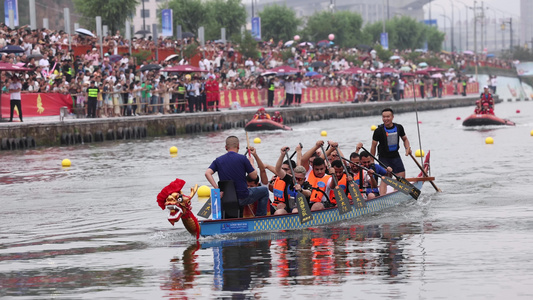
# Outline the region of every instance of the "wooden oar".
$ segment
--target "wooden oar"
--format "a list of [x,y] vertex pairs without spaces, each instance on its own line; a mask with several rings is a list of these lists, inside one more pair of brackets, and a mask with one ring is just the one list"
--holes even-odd
[[[383,182],[401,192],[407,195],[408,195],[412,196],[416,201],[420,195],[420,190],[416,189],[417,191],[413,190],[410,186],[392,178],[381,175],[374,172],[375,175],[381,178]],[[343,157],[342,158],[342,159],[358,167],[367,171],[368,173],[369,169],[359,164],[353,162]]]
[[[306,199],[305,195],[303,195],[301,191],[297,191],[296,200],[298,212],[301,224],[305,223],[312,220],[313,218],[309,205]],[[287,152],[285,152],[286,158],[287,156],[288,163],[292,173],[293,184],[296,185],[296,180],[291,161]]]
[[[352,198],[355,208],[361,208],[366,207],[366,202],[361,193],[359,189],[356,185],[354,180],[351,180],[349,183],[347,178],[347,182],[348,190]],[[342,163],[346,176],[347,177],[349,176],[349,173],[344,163]],[[335,149],[339,155],[340,158],[340,152],[338,151],[338,147],[335,147]]]
[[[340,215],[347,213],[351,211],[351,207],[348,199],[343,189],[342,190],[338,184],[338,181],[335,175],[336,174],[333,174],[331,175],[335,185],[335,187],[333,190],[337,204],[338,210]],[[330,165],[330,164],[323,146],[321,146],[322,151],[325,157],[325,159],[328,165]]]
[[[425,170],[411,153],[410,155],[411,157],[420,169],[424,175],[425,177],[429,177],[426,171]],[[431,180],[430,182],[431,184],[437,192],[442,192],[442,190],[436,186],[434,182]]]
[[[290,157],[291,160],[297,152],[296,150],[295,150]],[[299,146],[303,149],[303,145],[300,143],[299,142]]]
[[[392,172],[391,173],[397,180],[405,185],[406,185],[410,186],[414,194],[420,195],[421,191],[417,188],[411,183],[404,178]],[[372,155],[370,151],[369,151],[363,147],[361,147],[364,151],[368,152],[372,158],[378,162],[379,164],[385,168],[389,167],[383,163],[376,157]]]
[[250,145],[249,140],[248,133],[246,130],[247,149],[249,157],[251,157],[250,149]]

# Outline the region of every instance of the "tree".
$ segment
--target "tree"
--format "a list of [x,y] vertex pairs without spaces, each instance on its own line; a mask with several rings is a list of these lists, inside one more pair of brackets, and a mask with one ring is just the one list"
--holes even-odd
[[368,37],[365,36],[361,30],[363,21],[361,16],[357,13],[348,11],[338,11],[333,13],[328,11],[315,12],[308,20],[304,32],[304,36],[310,40],[317,41],[327,39],[329,34],[334,34],[335,36],[334,43],[341,47],[353,47],[358,44],[368,42]]
[[234,34],[232,38],[233,38],[237,45],[237,49],[241,54],[244,58],[249,58],[255,59],[259,58],[259,53],[257,45],[257,42],[249,31],[245,31],[243,35],[238,34]]
[[75,11],[88,18],[81,18],[80,21],[82,25],[88,28],[95,28],[95,16],[102,16],[102,23],[108,25],[112,33],[124,27],[126,19],[135,13],[135,10],[140,1],[136,0],[93,0],[89,1],[85,0],[74,0]]
[[241,27],[246,24],[246,16],[247,14],[241,0],[213,0],[206,2],[207,8],[208,6],[206,29],[206,39],[220,39],[220,28],[226,28],[226,32],[227,36],[231,36],[240,32]]
[[205,4],[200,0],[172,0],[168,2],[168,8],[173,10],[173,26],[181,25],[183,32],[190,32],[196,35],[199,27],[205,25],[207,20],[208,12],[207,4]]
[[285,41],[292,40],[297,31],[297,27],[302,24],[302,20],[297,18],[294,10],[284,5],[282,6],[275,4],[273,5],[269,5],[263,8],[263,10],[258,14],[261,19],[261,32],[264,40],[268,40],[272,39],[275,41],[283,40]]
[[[402,50],[409,49],[423,48],[426,41],[428,42],[428,49],[434,51],[440,51],[444,35],[443,33],[439,32],[437,28],[428,26],[415,20],[415,19],[404,16],[400,18],[396,17],[390,20],[385,23],[385,29],[388,34],[389,41],[389,48]],[[374,22],[376,23],[368,24],[363,30],[363,32],[370,36],[373,41],[379,42],[381,33],[383,32],[383,22]]]

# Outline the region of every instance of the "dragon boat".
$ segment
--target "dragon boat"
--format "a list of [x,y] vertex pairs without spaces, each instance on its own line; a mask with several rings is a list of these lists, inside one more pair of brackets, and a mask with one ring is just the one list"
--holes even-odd
[[274,130],[285,130],[289,131],[293,129],[292,128],[281,123],[276,122],[269,119],[252,119],[252,120],[248,122],[245,126],[245,130],[248,131],[253,131]]
[[[411,195],[396,191],[366,201],[366,207],[356,207],[355,203],[350,206],[349,212],[340,215],[338,207],[333,207],[311,212],[312,220],[305,222],[301,222],[298,213],[292,213],[281,215],[273,215],[244,218],[229,212],[232,208],[224,203],[224,198],[236,198],[233,182],[226,186],[233,187],[225,190],[221,184],[220,187],[224,192],[221,205],[223,210],[228,208],[228,213],[222,218],[199,220],[192,211],[191,200],[196,192],[197,185],[191,189],[191,194],[187,196],[181,194],[181,189],[185,183],[182,179],[177,179],[162,190],[156,198],[160,208],[170,210],[169,221],[173,225],[181,219],[186,229],[197,238],[201,237],[241,233],[264,233],[285,230],[296,230],[330,224],[381,211],[412,199]],[[429,172],[429,159],[430,155],[429,150],[423,166],[424,171],[414,178],[407,178],[417,189],[421,189],[425,181],[433,181],[434,177],[423,176]],[[211,216],[211,201],[207,201],[197,215],[207,217]],[[212,190],[211,198],[216,197],[220,190]],[[235,218],[227,218],[231,215]]]
[[491,114],[472,114],[464,120],[462,125],[468,127],[478,126],[497,125],[504,125],[515,126],[515,123],[507,119],[503,119]]

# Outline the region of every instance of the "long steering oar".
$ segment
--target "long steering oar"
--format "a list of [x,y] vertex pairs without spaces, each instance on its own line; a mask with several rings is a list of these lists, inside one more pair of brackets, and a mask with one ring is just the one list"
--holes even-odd
[[[420,194],[420,192],[417,188],[418,192],[414,191],[410,186],[403,183],[390,177],[388,177],[375,173],[373,174],[381,178],[383,182],[401,192],[407,195],[413,196],[412,197],[416,200],[417,200]],[[342,158],[342,159],[358,167],[367,171],[371,170],[359,164],[353,162],[343,157]]]
[[[362,208],[366,207],[366,202],[364,198],[363,198],[359,189],[356,185],[354,180],[352,180],[348,182],[348,178],[347,180],[347,184],[348,190],[352,198],[355,208]],[[349,173],[344,163],[342,163],[347,179],[349,175]],[[340,152],[338,151],[338,147],[335,147],[335,149],[339,155],[340,158]]]
[[[333,190],[335,197],[335,199],[337,203],[339,214],[340,215],[347,213],[351,211],[351,206],[347,197],[343,189],[342,190],[338,184],[338,181],[335,174],[331,175],[335,185],[335,187]],[[323,146],[321,146],[322,151],[325,157],[327,163],[329,166],[329,162],[325,151]]]
[[[425,170],[411,153],[410,155],[411,157],[420,169],[425,177],[429,177],[429,176]],[[442,190],[436,186],[434,182],[430,180],[431,185],[432,185],[437,192],[442,192]]]
[[251,156],[250,149],[250,145],[249,140],[248,133],[246,130],[247,149],[247,151],[250,158]]
[[[312,220],[313,218],[307,201],[305,195],[303,195],[301,191],[297,191],[296,200],[298,212],[301,224],[305,223]],[[296,181],[295,176],[293,169],[292,164],[290,160],[288,152],[285,152],[291,172],[292,172],[293,184],[296,185]]]
[[[421,191],[417,188],[414,185],[404,178],[399,176],[396,174],[392,172],[391,173],[397,180],[405,185],[410,186],[412,190],[413,193],[417,195],[420,195]],[[385,168],[389,167],[386,165],[378,159],[378,158],[371,154],[372,153],[363,147],[361,147],[364,151],[368,152],[372,158]],[[416,199],[419,197],[417,196],[415,199]],[[413,195],[412,195],[413,197],[415,196]]]

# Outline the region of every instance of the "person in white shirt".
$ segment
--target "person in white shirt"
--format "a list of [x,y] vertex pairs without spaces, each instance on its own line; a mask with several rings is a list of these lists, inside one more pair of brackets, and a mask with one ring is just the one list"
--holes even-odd
[[288,76],[284,84],[285,91],[286,95],[285,101],[283,106],[290,106],[292,103],[294,96],[294,83],[291,76]]
[[39,66],[41,66],[43,71],[47,72],[47,73],[49,72],[49,68],[50,64],[48,60],[48,57],[46,53],[44,53],[42,58],[39,61]]
[[21,106],[21,94],[22,84],[21,84],[17,75],[13,75],[9,84],[8,88],[10,95],[10,121],[8,122],[13,122],[13,115],[15,107],[18,109],[18,114],[21,122],[23,122],[23,118]]
[[303,89],[307,88],[306,87],[302,82],[302,78],[298,77],[296,80],[296,82],[294,84],[295,104],[297,106],[301,106],[302,90]]

